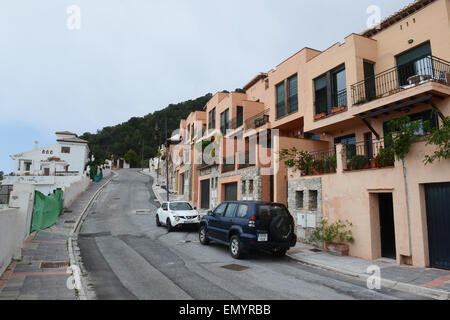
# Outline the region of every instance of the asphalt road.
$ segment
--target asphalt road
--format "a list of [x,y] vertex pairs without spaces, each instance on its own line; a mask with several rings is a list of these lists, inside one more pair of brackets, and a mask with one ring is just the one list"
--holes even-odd
[[[372,291],[368,289],[362,281],[303,265],[288,258],[275,258],[266,253],[252,254],[242,261],[237,261],[231,258],[227,247],[215,244],[205,247],[199,244],[197,230],[185,230],[168,233],[165,228],[158,228],[155,223],[155,215],[158,204],[152,190],[152,178],[141,174],[136,170],[121,170],[118,177],[108,185],[93,204],[83,225],[78,242],[84,267],[87,272],[97,299],[105,300],[116,299],[171,300],[187,299],[202,300],[329,300],[374,299],[378,300],[393,299],[423,299],[422,297],[391,290]],[[222,268],[231,264],[236,264],[249,268],[243,271],[234,271]]]

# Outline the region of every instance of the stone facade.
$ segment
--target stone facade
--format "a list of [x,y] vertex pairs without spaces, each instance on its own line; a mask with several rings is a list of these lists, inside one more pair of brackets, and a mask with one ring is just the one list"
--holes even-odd
[[297,225],[297,233],[299,241],[308,241],[314,229],[319,226],[323,216],[322,211],[322,178],[304,178],[306,179],[292,180],[289,181],[288,190],[288,206],[291,213],[294,217]]
[[242,200],[257,201],[262,201],[262,181],[260,172],[260,168],[253,168],[249,169],[240,171],[241,180],[241,184],[242,190],[241,189]]
[[220,165],[213,165],[215,166],[210,166],[199,170],[199,177],[203,177],[207,175],[211,175],[211,179],[210,184],[211,188],[210,193],[210,207],[212,208],[216,208],[219,204],[218,182],[218,179],[220,175],[219,166]]

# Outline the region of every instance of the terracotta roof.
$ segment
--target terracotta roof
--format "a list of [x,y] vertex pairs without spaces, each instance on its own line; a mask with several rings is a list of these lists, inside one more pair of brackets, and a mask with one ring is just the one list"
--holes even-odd
[[67,131],[61,131],[54,133],[57,135],[72,135],[78,137],[78,135],[74,133]]
[[73,138],[66,138],[56,140],[59,142],[64,142],[77,143],[88,144],[88,141],[81,139],[77,137]]
[[361,35],[369,38],[375,35],[385,29],[411,15],[427,6],[437,0],[417,0],[393,14],[387,18],[383,20],[380,24],[382,28],[373,28],[361,33]]

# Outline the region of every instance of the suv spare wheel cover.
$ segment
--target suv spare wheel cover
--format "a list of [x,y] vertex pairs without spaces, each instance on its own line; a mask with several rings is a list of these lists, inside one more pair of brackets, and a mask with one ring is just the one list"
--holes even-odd
[[271,222],[270,226],[270,230],[271,236],[275,241],[284,241],[288,240],[292,233],[292,224],[289,218],[284,216],[276,216]]

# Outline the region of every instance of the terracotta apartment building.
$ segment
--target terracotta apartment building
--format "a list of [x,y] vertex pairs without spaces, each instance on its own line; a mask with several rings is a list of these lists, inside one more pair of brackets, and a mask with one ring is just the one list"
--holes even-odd
[[[386,124],[389,120],[406,116],[415,121],[429,121],[436,126],[442,125],[442,117],[450,116],[450,6],[450,0],[419,0],[384,20],[379,27],[357,34],[349,34],[343,43],[336,43],[324,51],[305,48],[266,73],[261,73],[244,86],[242,92],[218,92],[206,105],[204,111],[194,113],[181,123],[184,141],[175,152],[183,159],[173,171],[174,185],[186,200],[200,208],[209,209],[226,200],[259,200],[286,203],[297,222],[299,239],[307,240],[312,231],[322,219],[351,221],[356,242],[350,247],[350,255],[366,259],[393,258],[400,264],[450,269],[450,161],[444,160],[427,165],[423,162],[424,156],[434,150],[423,141],[415,142],[404,159],[382,167],[375,167],[373,163],[387,147],[389,130]],[[286,166],[279,158],[279,150],[293,148],[310,152],[314,158],[331,160],[326,171],[303,174]],[[201,156],[204,150],[213,156],[213,161],[204,161]],[[362,158],[369,160],[365,167],[358,167],[355,161]]]

